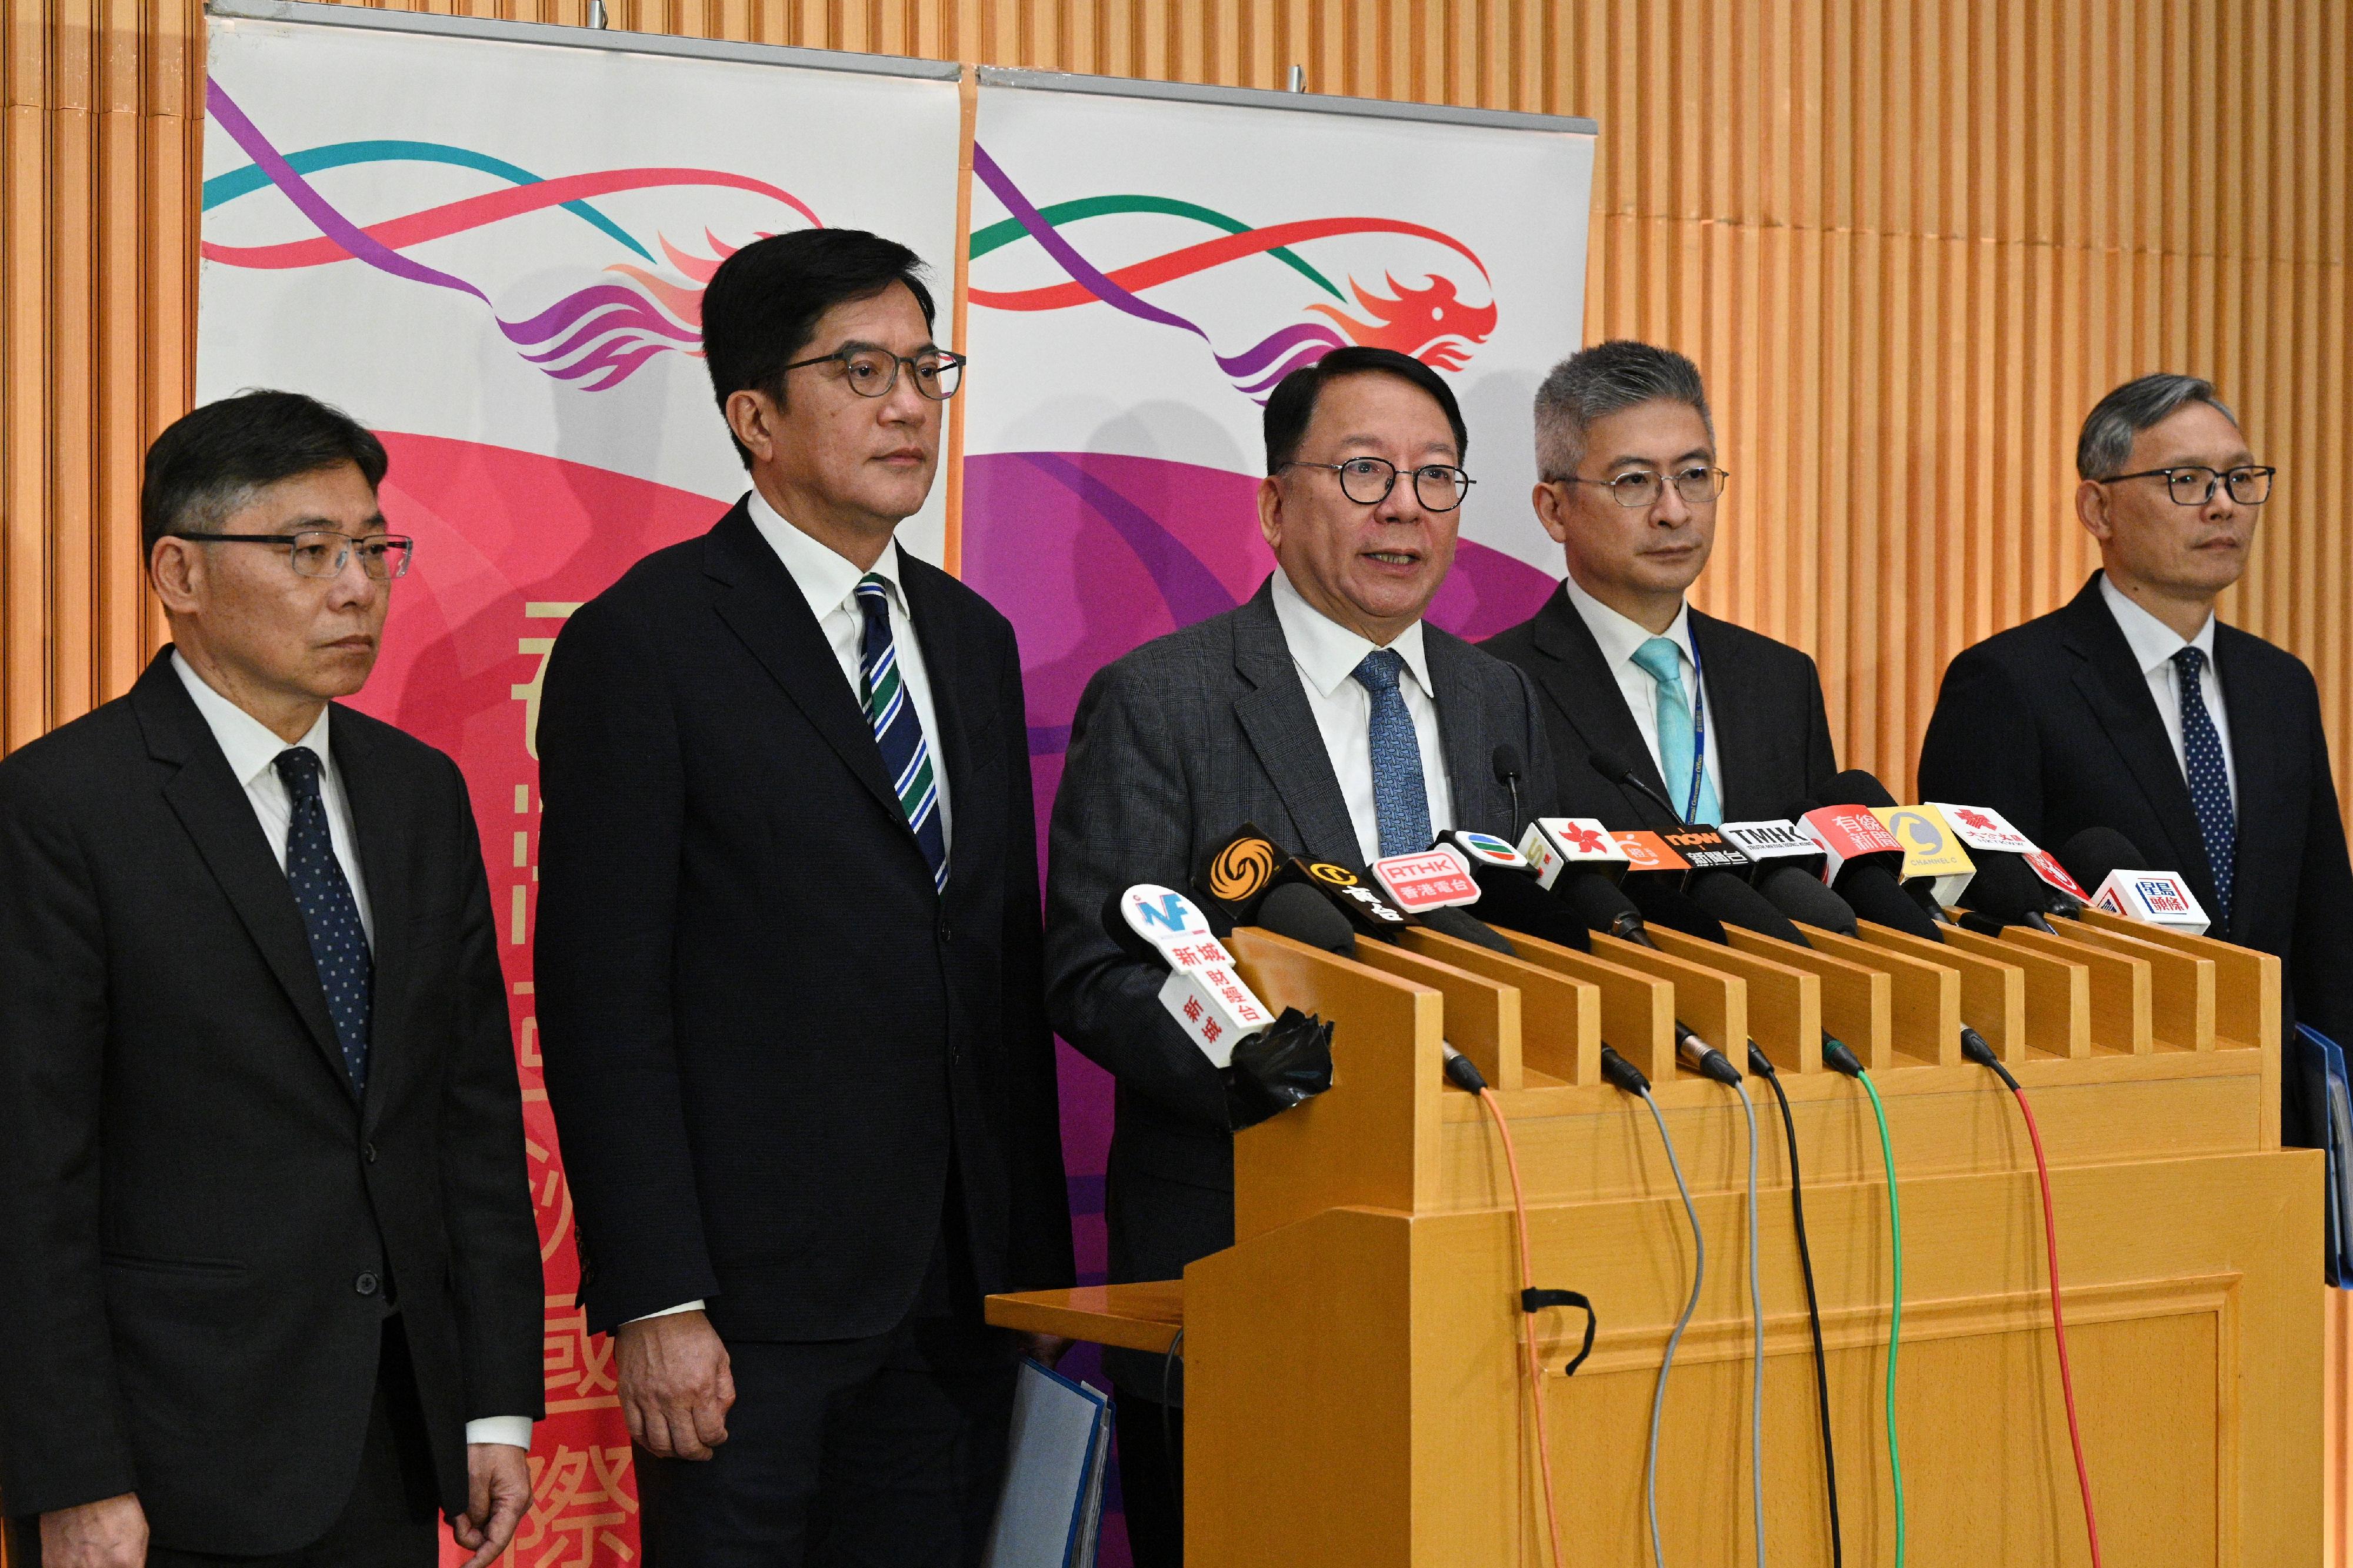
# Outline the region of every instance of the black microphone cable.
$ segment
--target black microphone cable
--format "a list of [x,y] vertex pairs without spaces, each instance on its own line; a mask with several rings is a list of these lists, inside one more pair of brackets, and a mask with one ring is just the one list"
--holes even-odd
[[1831,1415],[1819,1298],[1812,1267],[1802,1196],[1802,1179],[1791,1104],[1767,1056],[1752,1042],[1749,1048],[1750,1072],[1767,1080],[1777,1098],[1784,1124],[1790,1170],[1790,1191],[1793,1222],[1807,1298],[1810,1327],[1814,1352],[1814,1366],[1832,1552],[1832,1568],[1842,1568],[1842,1539]]
[[1620,1090],[1638,1096],[1649,1109],[1659,1132],[1687,1218],[1695,1251],[1692,1289],[1667,1342],[1652,1400],[1645,1480],[1646,1503],[1654,1568],[1665,1568],[1655,1500],[1661,1421],[1666,1390],[1678,1345],[1695,1310],[1704,1282],[1705,1256],[1704,1237],[1694,1205],[1661,1111],[1644,1075],[1614,1049],[1605,1046],[1600,1053],[1603,1077]]

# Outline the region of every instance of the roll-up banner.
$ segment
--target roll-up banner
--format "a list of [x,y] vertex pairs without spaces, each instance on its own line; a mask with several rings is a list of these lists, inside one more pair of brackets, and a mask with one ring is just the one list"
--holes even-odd
[[[900,237],[937,265],[943,306],[953,280],[962,112],[956,66],[292,3],[215,10],[210,22],[197,376],[199,402],[257,385],[301,390],[339,405],[382,436],[391,458],[381,499],[390,529],[417,536],[415,567],[395,588],[382,658],[356,705],[452,753],[468,776],[486,851],[511,991],[545,1269],[545,1400],[531,1463],[536,1501],[509,1561],[539,1568],[618,1568],[638,1557],[636,1490],[608,1339],[583,1333],[568,1196],[540,1075],[531,984],[538,807],[533,734],[541,668],[565,617],[647,552],[706,531],[746,487],[700,358],[700,293],[722,258],[757,237],[818,225],[865,226]],[[946,508],[939,492],[902,535],[919,553],[941,559]]]

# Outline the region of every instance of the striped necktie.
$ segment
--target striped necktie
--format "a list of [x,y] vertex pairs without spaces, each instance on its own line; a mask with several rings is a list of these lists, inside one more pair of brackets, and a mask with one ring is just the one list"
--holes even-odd
[[860,672],[861,695],[886,772],[905,817],[933,871],[936,889],[944,890],[948,875],[947,851],[939,810],[939,793],[926,739],[900,668],[890,621],[890,584],[881,574],[870,573],[859,582],[855,593],[863,619]]

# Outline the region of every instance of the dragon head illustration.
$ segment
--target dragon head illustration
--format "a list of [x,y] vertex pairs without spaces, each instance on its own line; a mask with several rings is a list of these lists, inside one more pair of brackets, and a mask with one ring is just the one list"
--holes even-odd
[[1413,356],[1436,368],[1457,372],[1468,363],[1470,349],[1491,336],[1499,317],[1494,302],[1474,307],[1463,301],[1452,279],[1429,276],[1421,288],[1405,288],[1391,275],[1384,275],[1389,296],[1369,291],[1352,279],[1350,289],[1371,321],[1359,321],[1331,305],[1317,303],[1308,308],[1331,319],[1357,345],[1390,349]]

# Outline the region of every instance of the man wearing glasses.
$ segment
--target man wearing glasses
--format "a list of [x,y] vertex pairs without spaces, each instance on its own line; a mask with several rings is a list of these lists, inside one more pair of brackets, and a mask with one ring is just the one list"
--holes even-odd
[[1837,773],[1819,672],[1803,652],[1690,608],[1684,595],[1710,560],[1725,482],[1700,373],[1682,353],[1643,343],[1616,340],[1583,350],[1553,368],[1535,396],[1536,516],[1565,552],[1567,576],[1536,616],[1482,645],[1526,671],[1545,696],[1560,788],[1546,813],[1597,817],[1614,826],[1663,826],[1662,807],[1618,772],[1627,768],[1688,823],[1783,817]]
[[544,803],[535,984],[546,1079],[575,1202],[587,1328],[613,1335],[619,1399],[636,1449],[649,1568],[979,1563],[998,1495],[1020,1341],[983,1322],[984,1294],[1069,1285],[1072,1265],[1053,1050],[1043,1007],[1035,816],[1019,656],[1010,624],[965,586],[900,549],[894,530],[929,494],[963,361],[935,343],[933,300],[907,247],[863,231],[819,228],[756,241],[723,262],[702,299],[703,346],[715,395],[752,487],[707,534],[652,554],[569,619],[548,662],[537,735]]
[[141,504],[150,576],[174,637],[128,694],[0,761],[0,1501],[16,1519],[12,1568],[173,1568],[201,1563],[432,1568],[438,1507],[478,1568],[503,1552],[532,1498],[526,1457],[542,1399],[543,1287],[506,996],[483,862],[465,783],[448,757],[338,702],[365,683],[411,541],[386,532],[376,498],[387,458],[375,437],[336,410],[290,392],[248,392],[179,419],[148,450]]
[[[1233,1242],[1232,1131],[1221,1075],[1156,1000],[1166,969],[1134,958],[1105,933],[1105,900],[1136,882],[1188,888],[1194,868],[1248,821],[1287,850],[1360,870],[1376,858],[1426,849],[1438,830],[1456,826],[1516,838],[1550,788],[1550,756],[1527,681],[1514,670],[1420,620],[1455,556],[1458,510],[1470,489],[1464,425],[1451,389],[1432,368],[1397,352],[1351,346],[1284,378],[1264,408],[1268,473],[1259,489],[1260,527],[1278,565],[1245,605],[1147,644],[1096,674],[1080,701],[1053,815],[1049,901],[1050,1001],[1058,1032],[1118,1079],[1106,1204],[1111,1281],[1165,1280]],[[1119,1453],[1129,1535],[1139,1568],[1180,1563],[1181,1373],[1157,1355],[1112,1351],[1105,1363],[1118,1389]],[[1504,747],[1525,760],[1516,799],[1495,758]]]
[[[1947,668],[1919,763],[1921,797],[1992,805],[2048,848],[2094,825],[2118,829],[2154,867],[2188,877],[2219,936],[2281,957],[2287,1023],[2304,1022],[2341,1043],[2353,1037],[2353,880],[2313,675],[2295,656],[2216,619],[2216,599],[2244,574],[2275,470],[2258,464],[2234,416],[2204,379],[2158,373],[2125,384],[2104,397],[2084,421],[2078,447],[2077,517],[2099,545],[2103,566],[2068,605],[1963,651]],[[2300,1125],[2298,1074],[2287,1073],[2290,1138]]]

